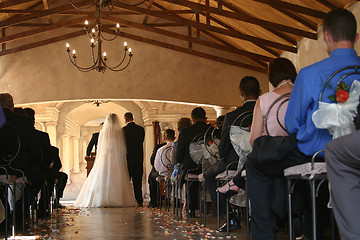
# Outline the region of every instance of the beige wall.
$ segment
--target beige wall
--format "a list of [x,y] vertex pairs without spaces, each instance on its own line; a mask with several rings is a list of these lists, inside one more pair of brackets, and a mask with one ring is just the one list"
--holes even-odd
[[[103,74],[94,71],[87,73],[80,72],[69,62],[65,49],[65,41],[1,57],[0,62],[0,89],[14,95],[15,104],[64,100],[91,99],[138,99],[165,100],[220,105],[239,105],[238,90],[238,85],[241,78],[246,75],[253,75],[259,78],[263,83],[263,89],[267,89],[266,78],[265,74],[247,70],[213,61],[130,40],[129,43],[134,51],[134,56],[131,64],[125,71],[117,73],[108,71]],[[86,37],[70,39],[71,47],[76,47],[78,58],[78,63],[89,63],[90,57],[90,48]],[[116,57],[112,56],[118,51],[122,52],[122,41],[119,41],[106,46],[110,64],[112,59],[120,59],[120,56]]]

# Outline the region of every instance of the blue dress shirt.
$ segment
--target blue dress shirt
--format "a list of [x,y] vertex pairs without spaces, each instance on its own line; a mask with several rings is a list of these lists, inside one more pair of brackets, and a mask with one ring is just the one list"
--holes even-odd
[[[285,122],[288,133],[297,135],[298,145],[299,150],[306,155],[312,155],[317,151],[325,149],[325,145],[333,138],[326,129],[317,129],[312,121],[312,115],[318,108],[318,104],[320,93],[324,88],[326,80],[336,71],[344,67],[352,65],[360,65],[360,60],[355,50],[351,48],[344,48],[342,49],[335,49],[328,58],[304,68],[299,71],[293,88],[288,107],[285,118]],[[329,85],[325,88],[322,100],[324,102],[331,102],[328,96],[335,94],[335,89],[340,78],[345,73],[341,73],[332,78]],[[350,85],[355,78],[360,81],[360,75],[351,75],[343,81],[348,85]]]

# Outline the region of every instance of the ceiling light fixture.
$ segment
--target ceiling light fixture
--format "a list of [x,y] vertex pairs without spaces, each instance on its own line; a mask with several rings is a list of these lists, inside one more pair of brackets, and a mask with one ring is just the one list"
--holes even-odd
[[[85,67],[79,66],[76,61],[77,56],[75,49],[71,50],[70,48],[70,44],[66,42],[66,50],[69,59],[74,66],[79,70],[83,72],[88,72],[94,70],[104,73],[106,69],[116,72],[122,71],[128,67],[131,61],[132,55],[133,57],[132,49],[127,47],[127,42],[124,42],[124,53],[121,61],[117,65],[111,66],[107,63],[108,58],[107,53],[102,51],[102,45],[103,41],[112,41],[116,39],[119,35],[120,31],[120,25],[116,23],[116,28],[114,31],[114,37],[110,38],[106,38],[102,33],[102,25],[100,21],[101,13],[101,8],[107,5],[103,3],[112,1],[96,1],[96,22],[94,27],[92,28],[89,27],[89,23],[86,19],[84,29],[86,33],[90,39],[91,55],[92,61],[92,65]],[[128,61],[124,60],[128,57]],[[97,49],[94,48],[97,47]]]

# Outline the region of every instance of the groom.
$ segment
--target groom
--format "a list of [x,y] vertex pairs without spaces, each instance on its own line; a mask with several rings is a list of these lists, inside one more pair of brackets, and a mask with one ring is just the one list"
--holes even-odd
[[127,162],[130,179],[132,179],[133,184],[134,194],[139,206],[143,206],[142,187],[143,165],[143,144],[145,132],[143,127],[136,125],[133,121],[133,115],[131,112],[127,112],[124,116],[126,126],[123,128],[125,135],[127,150]]

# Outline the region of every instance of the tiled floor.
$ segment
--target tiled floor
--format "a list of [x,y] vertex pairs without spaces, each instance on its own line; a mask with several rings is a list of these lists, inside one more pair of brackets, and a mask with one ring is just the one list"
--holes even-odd
[[[149,209],[145,207],[139,208],[103,208],[77,209],[69,207],[56,213],[50,218],[46,220],[40,220],[30,231],[24,234],[30,236],[38,235],[40,239],[74,239],[78,240],[85,239],[123,239],[130,240],[135,239],[154,240],[173,239],[171,240],[190,239],[246,239],[246,230],[242,221],[242,228],[233,232],[228,236],[224,233],[220,233],[216,231],[216,218],[209,215],[207,219],[207,228],[198,224],[199,218],[192,219],[191,222],[183,221],[175,217],[170,213],[156,209]],[[283,232],[279,232],[279,239],[287,239],[287,235]]]

